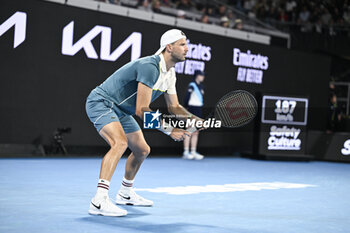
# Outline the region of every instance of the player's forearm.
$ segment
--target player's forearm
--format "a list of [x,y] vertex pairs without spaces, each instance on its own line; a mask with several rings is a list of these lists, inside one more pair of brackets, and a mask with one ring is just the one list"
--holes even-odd
[[152,110],[151,108],[147,107],[138,107],[140,108],[136,108],[136,116],[138,116],[142,121],[143,119],[144,112],[151,112]]
[[143,119],[144,112],[148,111],[152,111],[149,106],[151,102],[152,94],[152,89],[141,82],[139,82],[138,85],[136,101],[136,113],[135,113],[142,121]]

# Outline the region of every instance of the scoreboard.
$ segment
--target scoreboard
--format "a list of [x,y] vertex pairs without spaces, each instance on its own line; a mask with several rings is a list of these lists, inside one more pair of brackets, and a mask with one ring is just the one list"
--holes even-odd
[[306,130],[308,114],[308,97],[262,95],[262,101],[261,120],[259,126],[258,154],[263,155],[277,155],[281,156],[286,155],[302,155],[305,153],[306,143]]

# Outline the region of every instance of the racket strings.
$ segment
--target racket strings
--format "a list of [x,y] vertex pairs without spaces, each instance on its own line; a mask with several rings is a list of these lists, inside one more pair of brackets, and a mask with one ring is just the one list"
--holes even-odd
[[233,92],[235,93],[230,93],[222,98],[217,105],[215,112],[215,118],[222,121],[223,126],[230,127],[238,127],[243,125],[251,121],[255,117],[257,110],[257,105],[255,100],[253,96],[246,92]]

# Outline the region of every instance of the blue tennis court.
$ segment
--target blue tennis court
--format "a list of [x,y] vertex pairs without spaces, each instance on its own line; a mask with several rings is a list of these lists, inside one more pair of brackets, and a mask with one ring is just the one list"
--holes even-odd
[[[239,158],[206,158],[202,161],[186,161],[179,158],[151,158],[146,160],[135,181],[135,186],[141,195],[154,201],[154,207],[139,207],[125,206],[129,214],[124,217],[105,217],[88,215],[89,201],[95,193],[101,158],[52,158],[0,159],[1,192],[0,232],[8,233],[15,232],[51,232],[155,232],[159,233],[186,232],[236,232],[240,233],[255,232],[261,233],[302,232],[350,232],[350,202],[348,196],[350,192],[350,164],[323,162],[286,162],[262,161]],[[122,178],[126,159],[121,159],[111,183],[110,196],[114,200]]]

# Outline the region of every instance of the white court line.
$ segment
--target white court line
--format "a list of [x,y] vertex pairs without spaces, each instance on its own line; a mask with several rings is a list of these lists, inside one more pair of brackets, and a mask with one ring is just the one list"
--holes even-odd
[[145,191],[157,193],[164,193],[176,195],[196,194],[200,193],[219,192],[226,192],[249,191],[271,190],[282,189],[295,189],[313,187],[317,187],[317,185],[305,184],[292,183],[278,182],[261,182],[259,183],[242,183],[232,184],[216,185],[194,186],[184,186],[168,187],[146,188],[139,188],[134,190],[139,191]]

